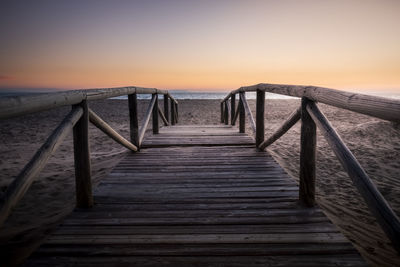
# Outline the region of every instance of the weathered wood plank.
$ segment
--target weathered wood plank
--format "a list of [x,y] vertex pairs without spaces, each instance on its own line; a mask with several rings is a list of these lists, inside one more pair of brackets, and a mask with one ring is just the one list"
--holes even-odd
[[[100,185],[95,191],[95,205],[92,210],[77,210],[69,216],[64,221],[36,253],[30,262],[35,264],[51,262],[56,258],[59,265],[81,264],[85,265],[96,264],[108,265],[127,264],[169,266],[200,264],[207,266],[251,266],[259,262],[269,265],[297,265],[299,257],[302,266],[346,264],[365,264],[352,246],[318,207],[310,208],[302,206],[298,201],[298,186],[271,157],[267,152],[254,150],[254,145],[224,144],[226,136],[206,134],[233,130],[229,127],[208,126],[204,127],[174,126],[162,128],[157,136],[151,136],[145,141],[158,142],[167,146],[156,148],[142,148],[141,153],[129,153]],[[194,142],[207,140],[211,145],[199,146]],[[186,147],[178,147],[175,140],[187,143]],[[233,140],[244,140],[232,134]],[[230,260],[242,254],[239,261]],[[205,135],[196,136],[197,130]],[[221,143],[219,147],[211,146],[215,143]]]
[[310,254],[299,255],[256,256],[242,256],[235,254],[228,257],[224,256],[187,256],[183,257],[179,256],[173,257],[151,256],[142,256],[132,257],[128,256],[108,257],[92,256],[94,257],[59,257],[39,258],[31,263],[41,266],[59,266],[60,262],[64,262],[66,266],[97,266],[101,265],[112,266],[163,266],[167,267],[184,266],[198,266],[221,267],[225,266],[236,267],[258,266],[262,267],[269,266],[291,266],[295,267],[300,266],[318,267],[323,266],[329,267],[346,266],[367,266],[364,262],[360,261],[358,255],[354,254],[343,255],[339,253],[338,254],[320,255],[314,255],[310,261]]

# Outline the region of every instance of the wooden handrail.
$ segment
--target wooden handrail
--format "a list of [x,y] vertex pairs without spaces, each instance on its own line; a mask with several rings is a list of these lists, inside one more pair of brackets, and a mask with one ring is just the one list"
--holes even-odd
[[90,109],[89,110],[89,119],[92,124],[93,124],[102,131],[115,141],[125,147],[131,150],[132,151],[136,152],[138,149],[136,146],[127,140],[119,134],[110,126],[104,121],[95,113]]
[[[270,84],[258,84],[252,86],[242,87],[229,93],[220,103],[226,106],[228,100],[238,93],[240,94],[239,103],[240,118],[239,131],[244,132],[245,124],[244,113],[248,113],[253,132],[256,132],[257,148],[263,150],[283,135],[301,118],[302,124],[301,129],[300,162],[300,180],[299,197],[302,203],[308,206],[313,206],[315,201],[315,193],[316,163],[315,159],[316,149],[316,126],[320,129],[335,153],[342,165],[348,173],[370,209],[393,244],[396,250],[400,253],[400,221],[368,176],[348,149],[314,102],[319,102],[390,121],[400,123],[400,101],[387,98],[352,93],[333,89],[311,86],[305,86]],[[258,144],[262,138],[264,127],[264,96],[259,92],[267,92],[302,98],[302,104],[300,108],[293,112],[278,130],[266,140]],[[244,92],[257,92],[257,104],[256,108],[257,124],[255,126]],[[225,116],[225,124],[227,119]]]
[[355,186],[365,201],[368,207],[377,220],[380,225],[392,242],[395,248],[400,252],[400,220],[394,212],[359,163],[351,152],[344,143],[327,119],[314,102],[307,102],[307,110],[310,115],[325,138],[343,167],[351,178]]
[[72,111],[68,114],[40,148],[29,162],[22,170],[19,174],[7,188],[1,200],[0,215],[0,227],[2,226],[13,208],[24,195],[34,180],[36,176],[43,168],[51,156],[56,150],[83,114],[83,109],[80,107],[74,107]]
[[318,102],[368,115],[386,120],[397,122],[400,122],[400,101],[388,98],[348,92],[340,90],[326,88],[313,86],[284,85],[278,84],[269,84],[261,83],[259,84],[250,86],[242,87],[229,93],[222,101],[229,99],[231,95],[240,92],[253,92],[260,90],[267,92],[289,96],[300,97],[306,97],[311,100]]
[[[34,94],[20,96],[0,97],[0,119],[4,119],[46,110],[67,105],[72,105],[72,110],[50,136],[13,182],[7,188],[5,194],[0,197],[0,228],[12,210],[28,189],[37,175],[43,168],[48,159],[64,139],[69,130],[73,129],[74,143],[74,154],[77,207],[82,208],[90,208],[93,204],[90,155],[88,132],[88,125],[89,121],[117,142],[134,152],[138,151],[143,140],[150,116],[153,116],[153,133],[158,134],[158,116],[160,115],[164,122],[169,123],[157,103],[158,94],[163,94],[165,98],[164,104],[171,100],[171,107],[175,112],[172,121],[177,122],[178,108],[178,102],[166,91],[152,88],[130,87],[123,87],[119,88],[78,90],[54,93]],[[104,99],[128,94],[131,143],[124,138],[92,111],[88,107],[88,100],[95,100]],[[137,94],[152,94],[152,98],[141,129],[138,129]],[[168,111],[168,105],[164,107]]]
[[131,87],[121,87],[119,88],[89,89],[85,90],[75,90],[50,93],[31,94],[18,96],[8,96],[0,98],[0,119],[3,119],[15,117],[41,111],[47,110],[61,106],[72,105],[80,103],[84,100],[97,100],[132,94],[154,94],[154,93],[166,95],[175,103],[179,103],[165,90],[161,90],[153,88]]

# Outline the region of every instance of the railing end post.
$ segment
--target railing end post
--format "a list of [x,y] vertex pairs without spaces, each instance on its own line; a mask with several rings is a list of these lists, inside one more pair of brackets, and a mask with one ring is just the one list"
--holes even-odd
[[75,173],[76,187],[76,201],[77,199],[76,208],[89,208],[93,206],[92,182],[91,181],[91,170],[90,151],[88,134],[89,116],[87,101],[83,100],[80,104],[76,104],[81,106],[83,110],[83,114],[73,128],[74,150]]
[[311,100],[303,96],[301,104],[301,123],[300,166],[300,179],[299,198],[301,203],[309,207],[315,206],[315,190],[316,168],[316,127],[315,123],[309,114],[306,108],[308,104]]

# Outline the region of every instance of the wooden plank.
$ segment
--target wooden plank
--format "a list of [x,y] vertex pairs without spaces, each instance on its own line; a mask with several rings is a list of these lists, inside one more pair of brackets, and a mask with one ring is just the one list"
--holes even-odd
[[39,255],[44,256],[55,254],[59,256],[85,256],[89,255],[106,256],[161,256],[182,256],[186,255],[193,256],[219,256],[246,255],[258,256],[298,255],[302,255],[325,254],[330,255],[334,254],[349,255],[354,254],[354,250],[350,244],[342,243],[316,244],[312,244],[305,246],[300,246],[297,244],[245,244],[186,244],[182,246],[170,244],[139,244],[141,245],[132,244],[128,246],[124,245],[70,245],[67,250],[61,246],[54,245],[41,248],[38,252]]
[[[216,266],[252,266],[254,262],[272,265],[296,265],[293,259],[305,256],[301,262],[303,266],[338,264],[364,264],[358,253],[318,207],[310,208],[302,206],[298,201],[298,186],[271,157],[267,152],[254,150],[254,145],[223,144],[224,136],[205,134],[232,130],[231,126],[222,128],[213,126],[199,127],[183,126],[160,128],[160,134],[145,139],[168,146],[156,148],[142,148],[140,153],[128,154],[100,184],[95,193],[96,205],[90,210],[77,210],[65,219],[58,228],[34,255],[30,262],[35,264],[52,262],[55,257],[58,265],[82,264],[123,265],[135,264],[140,265],[170,266],[199,264],[209,266],[217,262]],[[195,142],[207,140],[211,145],[197,146]],[[185,147],[172,146],[178,141],[187,142]],[[239,261],[229,260],[242,254]],[[218,148],[211,144],[223,142]],[[244,140],[234,135],[233,140]],[[196,136],[198,130],[205,135]]]
[[319,223],[311,223],[307,224],[299,224],[294,226],[289,224],[277,225],[269,225],[266,227],[263,225],[225,225],[179,226],[173,226],[175,225],[161,227],[159,226],[125,226],[117,227],[95,226],[67,226],[59,227],[52,235],[113,235],[137,234],[135,233],[144,234],[192,234],[190,233],[199,234],[223,234],[250,233],[255,234],[262,233],[339,233],[338,229],[333,224]]
[[82,235],[52,236],[49,237],[46,242],[48,245],[57,244],[71,245],[78,244],[145,244],[153,243],[160,244],[182,244],[189,243],[193,244],[204,243],[210,244],[221,243],[223,244],[248,243],[256,244],[261,243],[265,244],[284,243],[290,244],[297,243],[312,243],[316,244],[325,243],[342,243],[346,241],[343,235],[339,233],[289,233],[285,234],[279,233],[278,234],[273,233],[269,234],[191,234],[187,235],[183,234],[177,235],[110,235],[98,235],[94,236]]
[[93,256],[91,257],[60,257],[56,256],[52,257],[38,258],[31,262],[33,265],[46,266],[57,266],[62,262],[69,266],[97,266],[101,265],[112,266],[163,266],[167,267],[184,266],[197,266],[220,267],[227,266],[234,267],[255,266],[253,267],[278,266],[291,266],[295,267],[300,266],[318,267],[323,266],[327,267],[348,266],[368,266],[363,262],[359,260],[359,255],[354,254],[343,255],[339,253],[338,254],[320,255],[316,255],[312,257],[309,255],[299,255],[257,256],[244,256],[233,254],[228,257],[224,256],[187,256],[183,257],[179,256],[173,257],[151,256],[142,256],[132,257],[128,256],[108,257]]
[[81,117],[83,113],[83,108],[78,106],[73,108],[72,110],[63,120],[47,139],[45,143],[42,145],[29,162],[7,188],[2,196],[0,205],[0,226],[2,226],[10,213],[29,188],[38,174],[43,168],[49,159],[72,129],[76,123]]
[[92,226],[101,225],[105,226],[144,225],[156,225],[160,226],[169,225],[229,225],[246,224],[251,225],[255,224],[268,226],[268,224],[283,224],[316,223],[322,222],[329,223],[329,220],[324,216],[314,216],[310,217],[304,216],[276,216],[272,217],[210,217],[199,219],[199,217],[189,218],[175,218],[171,217],[161,218],[121,218],[87,219],[83,220],[79,219],[71,219],[67,218],[63,223],[63,225],[73,225],[77,226],[82,225],[94,225]]

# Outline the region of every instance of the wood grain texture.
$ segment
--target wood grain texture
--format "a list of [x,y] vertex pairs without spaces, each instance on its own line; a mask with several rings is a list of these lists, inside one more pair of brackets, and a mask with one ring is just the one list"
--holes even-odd
[[303,96],[301,106],[301,123],[300,154],[300,167],[299,171],[300,177],[300,186],[299,195],[300,201],[306,205],[311,207],[315,205],[315,190],[316,168],[316,126],[314,122],[308,113],[306,109],[308,103],[312,101],[304,97]]
[[73,108],[71,112],[67,115],[55,130],[51,134],[29,162],[7,188],[2,196],[0,204],[0,227],[2,226],[10,213],[24,195],[31,185],[36,177],[44,167],[48,160],[65,138],[71,131],[76,123],[81,117],[83,113],[83,108],[78,106]]
[[307,111],[315,122],[322,134],[326,139],[339,161],[350,177],[352,179],[353,183],[360,193],[372,214],[374,215],[381,227],[391,241],[396,250],[400,253],[400,220],[391,208],[377,188],[351,152],[344,143],[315,103],[312,102],[307,104]]
[[[277,266],[332,266],[339,265],[366,266],[364,262],[349,242],[328,219],[317,206],[310,208],[301,206],[298,201],[298,186],[271,157],[267,152],[255,150],[254,145],[244,145],[239,142],[235,145],[224,145],[227,139],[220,136],[203,136],[208,133],[225,133],[232,139],[240,140],[244,136],[229,126],[174,126],[161,128],[154,141],[166,134],[169,141],[163,147],[143,148],[140,153],[127,154],[95,191],[95,206],[89,211],[77,210],[67,217],[28,261],[28,265],[90,265],[100,264],[107,266],[129,265],[148,266]],[[215,145],[199,146],[194,143],[185,147],[175,146],[179,141],[195,137],[196,133],[207,138],[209,143]]]
[[176,103],[178,102],[165,90],[161,90],[153,88],[131,87],[119,87],[117,88],[87,89],[88,90],[75,90],[52,93],[45,93],[26,95],[14,96],[0,97],[0,119],[9,118],[29,114],[62,106],[78,104],[84,100],[97,100],[120,96],[134,94],[153,94],[155,93],[167,95]]
[[256,85],[243,87],[233,91],[226,96],[223,101],[229,98],[232,93],[249,92],[258,90],[262,90],[266,92],[297,97],[306,97],[310,100],[353,111],[390,121],[400,122],[400,101],[398,100],[388,98],[348,92],[341,90],[312,86],[289,85],[279,84],[271,84],[261,83]]
[[83,102],[77,105],[83,109],[83,113],[80,119],[78,120],[73,129],[74,149],[74,161],[75,173],[76,195],[76,206],[79,208],[90,208],[93,204],[92,186],[91,175],[90,147],[89,144],[89,131],[88,127],[89,123],[89,112],[88,108],[87,101],[81,101]]

